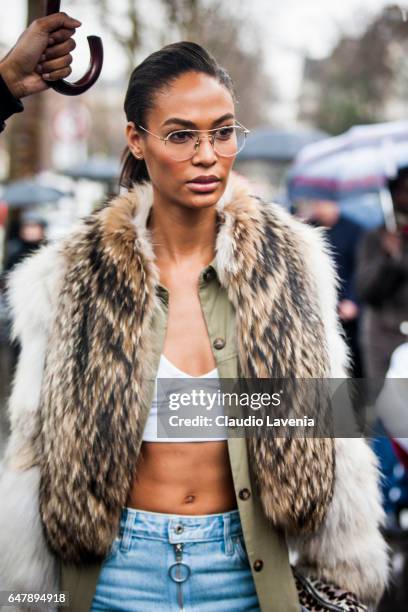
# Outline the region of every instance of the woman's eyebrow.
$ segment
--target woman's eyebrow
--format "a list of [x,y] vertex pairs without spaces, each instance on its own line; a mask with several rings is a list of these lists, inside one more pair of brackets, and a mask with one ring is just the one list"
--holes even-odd
[[215,126],[227,120],[234,119],[236,119],[235,118],[234,114],[230,113],[227,113],[218,119],[214,121],[212,125]]
[[[198,129],[195,123],[191,121],[180,118],[175,117],[171,117],[163,123],[163,127],[170,124],[177,124],[187,128],[194,129]],[[227,113],[214,121],[211,126],[215,126],[224,121],[235,118],[232,113]]]

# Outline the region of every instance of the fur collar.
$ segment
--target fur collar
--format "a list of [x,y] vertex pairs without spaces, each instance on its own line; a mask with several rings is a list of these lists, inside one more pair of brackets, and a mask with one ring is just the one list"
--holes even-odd
[[[144,186],[119,197],[109,205],[87,218],[80,229],[65,241],[63,251],[66,267],[48,347],[42,391],[38,445],[41,460],[40,510],[46,536],[52,549],[65,561],[82,562],[106,555],[116,531],[121,508],[125,504],[141,442],[144,423],[142,401],[147,379],[155,374],[150,360],[152,341],[150,325],[157,302],[155,289],[159,276],[146,223],[152,200],[150,187]],[[305,264],[301,243],[293,228],[296,223],[272,205],[267,205],[249,194],[240,181],[234,180],[217,206],[219,221],[216,243],[216,261],[220,280],[235,308],[237,342],[241,369],[245,377],[264,378],[323,378],[329,374],[325,333],[318,302],[317,288]],[[323,521],[333,494],[334,474],[334,441],[327,438],[279,438],[264,430],[248,440],[250,460],[266,516],[277,526],[296,533],[313,532]],[[293,384],[291,407],[294,416],[305,415],[299,381]],[[321,414],[322,406],[315,402],[309,406],[309,416]]]

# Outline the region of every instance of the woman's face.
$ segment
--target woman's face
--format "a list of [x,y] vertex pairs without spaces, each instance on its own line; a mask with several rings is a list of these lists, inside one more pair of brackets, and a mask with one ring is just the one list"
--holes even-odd
[[[222,197],[235,157],[221,157],[214,152],[212,145],[206,134],[191,159],[184,161],[176,161],[169,156],[165,143],[151,135],[134,129],[134,124],[129,123],[127,129],[128,146],[134,155],[144,157],[156,197],[163,201],[169,201],[190,208],[208,207],[213,205]],[[203,73],[189,72],[180,76],[162,91],[156,94],[153,107],[148,114],[144,128],[157,135],[164,137],[176,130],[189,129],[207,130],[226,125],[233,125],[235,121],[234,103],[231,95],[225,86],[219,83],[217,79]],[[193,181],[199,177],[214,177],[214,182],[204,188]]]

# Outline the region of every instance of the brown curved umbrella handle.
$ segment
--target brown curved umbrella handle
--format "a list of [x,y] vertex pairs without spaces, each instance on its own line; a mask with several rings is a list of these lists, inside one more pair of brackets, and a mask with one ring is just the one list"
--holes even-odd
[[[97,36],[88,36],[87,38],[91,57],[89,66],[87,71],[81,79],[74,83],[70,83],[62,79],[52,82],[48,81],[49,86],[59,93],[70,96],[74,96],[79,95],[85,92],[93,86],[99,77],[103,66],[103,46],[101,38]],[[47,5],[46,14],[50,15],[60,11],[60,0],[48,0]]]

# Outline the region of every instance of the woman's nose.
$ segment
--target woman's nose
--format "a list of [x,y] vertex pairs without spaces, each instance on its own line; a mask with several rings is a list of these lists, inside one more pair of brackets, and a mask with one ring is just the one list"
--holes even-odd
[[193,157],[193,162],[199,164],[199,163],[212,164],[216,161],[216,155],[211,137],[201,137],[196,147],[194,156]]

